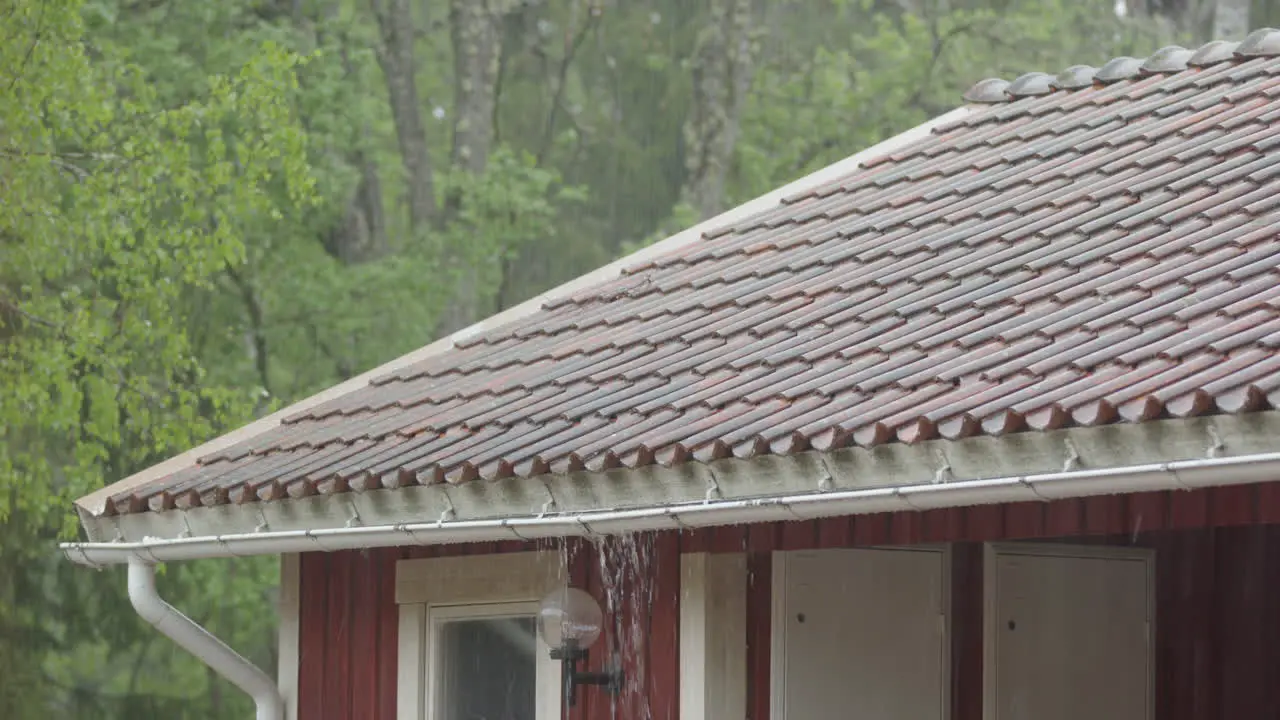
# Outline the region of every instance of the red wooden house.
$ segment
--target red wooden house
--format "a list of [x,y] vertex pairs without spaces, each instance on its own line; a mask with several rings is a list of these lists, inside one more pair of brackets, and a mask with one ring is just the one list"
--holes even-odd
[[[580,718],[801,720],[838,717],[978,720],[1280,718],[1280,133],[1280,31],[1261,30],[1240,44],[1221,43],[974,86],[960,109],[516,308],[77,502],[89,541],[63,548],[81,564],[130,563],[130,593],[140,613],[257,698],[260,718]],[[250,666],[155,595],[154,563],[247,554],[282,556],[281,664],[273,676]],[[541,603],[573,587],[592,595],[601,609]],[[597,623],[604,631],[584,662],[572,661]]]

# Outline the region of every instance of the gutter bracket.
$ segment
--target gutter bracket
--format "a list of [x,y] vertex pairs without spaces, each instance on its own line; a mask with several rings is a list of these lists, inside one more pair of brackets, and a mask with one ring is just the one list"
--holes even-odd
[[[93,560],[85,550],[81,546],[78,550],[80,557],[79,563],[85,565],[93,570],[100,571],[104,570],[107,566]],[[78,562],[68,553],[65,555],[74,562]]]
[[517,527],[505,518],[501,521],[500,526],[510,532],[519,540],[525,542],[533,542],[533,539],[525,536],[520,533]]
[[352,528],[363,525],[362,520],[356,507],[349,497],[346,500],[349,510],[349,514],[346,520],[345,525],[346,528]]
[[407,537],[409,542],[415,545],[422,544],[417,542],[417,540],[407,523],[397,523],[391,527],[392,532],[398,534],[402,533]]
[[[902,492],[901,488],[894,488],[893,492],[893,496],[900,501],[913,510],[919,512],[925,509],[914,504],[908,494]],[[938,475],[935,475],[934,483],[946,482],[937,479]],[[941,474],[943,471],[939,469],[938,473]]]
[[255,527],[253,532],[257,533],[265,532],[270,530],[269,524],[261,507],[261,503],[254,503],[254,508],[258,514],[260,522]]
[[1221,457],[1226,449],[1226,445],[1214,424],[1207,424],[1207,432],[1210,442],[1206,452],[1206,458],[1213,459]]
[[706,474],[704,503],[709,503],[719,499],[723,499],[723,494],[714,471],[710,467],[706,467]]
[[456,510],[447,492],[441,493],[446,506],[442,511],[437,521],[437,527],[441,527],[447,522],[456,520],[457,516]]
[[679,531],[683,532],[690,529],[683,521],[678,512],[675,508],[669,506],[663,509],[663,514],[671,518],[676,525]]
[[196,657],[221,676],[254,699],[257,720],[284,720],[284,707],[277,684],[265,673],[215,636],[183,614],[159,596],[155,583],[155,566],[134,556],[128,562],[128,595],[137,614],[180,647]]
[[794,509],[790,503],[784,502],[780,502],[779,504],[783,509],[794,517],[796,521],[805,521],[811,519],[800,515]]
[[1066,448],[1066,455],[1062,469],[1063,472],[1071,472],[1077,469],[1081,466],[1081,457],[1075,445],[1069,437],[1063,440]]
[[952,482],[955,478],[952,467],[946,456],[941,450],[937,450],[935,456],[939,462],[939,466],[936,470],[933,479],[933,483],[938,484]]
[[540,520],[550,514],[558,511],[558,505],[547,481],[542,478],[541,485],[546,495],[546,499],[543,504],[540,511],[537,516]]
[[1018,478],[1018,485],[1029,489],[1041,502],[1049,502],[1051,499],[1040,493],[1034,482],[1029,481],[1027,477],[1023,476],[1023,477]]
[[822,471],[818,481],[818,492],[828,492],[835,489],[835,483],[833,474],[825,459],[819,458]]
[[1191,491],[1198,488],[1186,483],[1179,471],[1177,466],[1171,463],[1161,463],[1164,470],[1173,478],[1179,489]]

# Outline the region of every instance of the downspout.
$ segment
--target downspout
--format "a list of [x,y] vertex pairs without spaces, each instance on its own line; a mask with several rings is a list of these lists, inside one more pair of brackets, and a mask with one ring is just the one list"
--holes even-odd
[[198,658],[220,675],[252,697],[255,703],[257,720],[284,720],[283,704],[276,683],[261,670],[216,637],[190,619],[160,597],[155,585],[155,566],[135,557],[128,560],[128,595],[137,614],[182,648]]

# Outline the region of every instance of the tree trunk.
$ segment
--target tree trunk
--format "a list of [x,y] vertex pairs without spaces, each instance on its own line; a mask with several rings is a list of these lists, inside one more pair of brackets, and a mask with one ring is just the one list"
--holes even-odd
[[[361,140],[355,137],[353,144],[356,148],[350,155],[349,159],[360,171],[360,179],[347,203],[341,223],[331,230],[326,241],[326,248],[331,255],[345,264],[352,264],[381,257],[390,249],[388,240],[381,184],[378,165],[364,148]],[[355,72],[347,51],[347,38],[342,36],[340,50],[344,69],[348,77],[353,77]],[[372,130],[366,120],[363,124],[363,133],[365,137],[371,136]]]
[[382,192],[377,166],[362,151],[354,153],[353,161],[360,167],[361,178],[347,202],[341,222],[331,229],[325,240],[325,246],[330,255],[348,265],[376,259],[385,255],[389,248],[385,216],[382,204]]
[[[344,152],[334,152],[359,170],[361,178],[346,200],[342,217],[320,233],[320,239],[327,253],[345,264],[352,264],[381,257],[389,250],[379,169],[366,150],[364,139],[373,134],[366,120],[360,134],[346,138],[342,146],[354,149]],[[324,30],[335,25],[341,8],[339,2],[331,1],[316,10],[316,19],[305,17],[300,0],[275,0],[276,15],[290,17],[296,30],[317,47],[324,46],[329,38]],[[348,52],[351,42],[346,32],[339,30],[335,37],[344,72],[344,82],[353,82],[355,71]],[[315,132],[304,113],[301,119],[307,132]],[[299,77],[300,84],[306,80],[306,74]]]
[[413,43],[415,30],[409,0],[369,0],[380,30],[381,42],[376,49],[377,59],[384,72],[401,158],[407,175],[411,229],[416,233],[422,232],[437,217],[433,173],[427,145],[416,84]]
[[684,128],[686,176],[680,199],[694,208],[700,218],[707,219],[719,213],[724,202],[725,185],[738,133],[742,110],[751,81],[754,63],[753,12],[751,0],[711,0],[709,21],[700,34],[695,51],[693,73],[693,104]]
[[484,170],[492,144],[496,81],[501,51],[501,35],[503,18],[511,4],[510,0],[450,0],[451,39],[455,65],[454,79],[455,93],[452,154],[452,167],[478,173]]
[[1192,38],[1193,43],[1203,42],[1211,33],[1213,5],[1217,0],[1124,0],[1125,14],[1131,17],[1144,19],[1150,22],[1157,31],[1159,42],[1171,42],[1180,34]]
[[1213,20],[1213,35],[1216,39],[1231,40],[1241,40],[1249,33],[1249,20],[1251,0],[1217,0]]
[[[450,30],[454,61],[454,114],[451,168],[477,175],[484,171],[493,144],[497,78],[502,51],[502,22],[515,3],[511,0],[450,0]],[[446,261],[456,269],[454,287],[436,328],[437,337],[462,329],[478,320],[484,295],[478,285],[476,269],[464,248],[450,248]],[[456,193],[450,193],[445,202],[445,222],[451,221],[459,211],[462,198]]]
[[247,352],[255,366],[262,389],[265,393],[264,401],[268,398],[274,397],[272,390],[269,356],[269,346],[265,323],[265,315],[260,296],[251,279],[242,274],[232,265],[228,264],[225,271],[236,287],[244,304],[248,326],[245,331]]

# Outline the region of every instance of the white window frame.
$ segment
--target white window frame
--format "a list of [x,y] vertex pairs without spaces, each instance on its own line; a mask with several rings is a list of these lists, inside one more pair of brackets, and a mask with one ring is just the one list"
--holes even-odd
[[[1155,625],[1157,620],[1156,613],[1155,584],[1156,550],[1149,548],[1128,546],[1078,545],[1062,543],[1010,542],[985,543],[983,562],[983,668],[995,668],[998,639],[997,620],[998,605],[997,558],[1003,555],[1137,561],[1144,565],[1146,578],[1148,666],[1146,677],[1147,709],[1146,720],[1154,717],[1157,654]],[[983,719],[989,720],[995,717],[998,688],[996,672],[986,670],[983,674]]]
[[681,555],[681,586],[679,608],[679,720],[741,720],[747,716],[747,625],[746,602],[749,580],[746,555],[742,553],[686,553]]
[[770,617],[770,718],[781,719],[787,718],[786,697],[786,631],[789,614],[786,604],[789,560],[797,554],[818,552],[861,551],[935,553],[939,555],[942,568],[941,589],[941,664],[942,669],[941,688],[942,718],[952,718],[952,660],[951,656],[952,590],[952,554],[950,544],[923,544],[908,546],[872,546],[852,548],[825,548],[816,550],[774,551],[772,559],[771,612]]
[[[455,620],[536,615],[541,598],[567,583],[558,552],[521,552],[501,554],[401,560],[396,564],[396,600],[399,610],[397,720],[433,720],[438,692],[436,671],[438,647],[434,642],[433,628],[440,623]],[[539,639],[537,673],[537,720],[560,720],[561,702],[560,668]]]
[[300,579],[300,555],[296,553],[287,553],[280,556],[280,580],[277,607],[279,620],[278,629],[278,648],[277,681],[285,712],[284,720],[297,720],[297,704],[300,649],[300,614],[301,602]]

